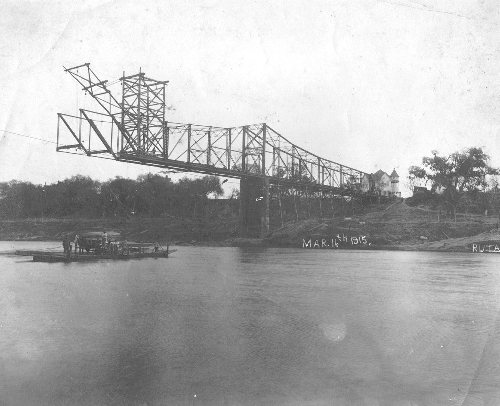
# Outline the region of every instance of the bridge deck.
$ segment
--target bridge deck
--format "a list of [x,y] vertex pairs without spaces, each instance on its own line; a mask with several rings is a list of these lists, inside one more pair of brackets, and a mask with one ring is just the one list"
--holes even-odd
[[142,73],[122,77],[122,99],[120,103],[107,88],[107,81],[99,79],[87,63],[66,70],[98,104],[100,111],[80,109],[79,116],[58,113],[57,150],[62,152],[79,153],[89,156],[107,157],[118,161],[235,178],[264,177],[269,179],[270,183],[332,191],[369,191],[369,177],[364,172],[316,155],[291,142],[265,123],[254,124],[228,128],[169,122],[165,120],[165,81],[154,81]]

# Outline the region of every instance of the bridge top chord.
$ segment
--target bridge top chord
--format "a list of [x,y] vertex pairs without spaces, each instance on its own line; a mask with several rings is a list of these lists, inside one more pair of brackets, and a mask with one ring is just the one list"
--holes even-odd
[[[146,77],[144,72],[128,76],[124,74],[119,80],[111,83],[100,79],[91,68],[89,62],[66,70],[97,103],[100,111],[80,109],[78,116],[58,113],[57,150],[107,158],[119,161],[173,169],[181,171],[210,174],[236,178],[265,177],[270,183],[288,185],[292,187],[304,186],[319,190],[359,192],[367,173],[318,156],[293,143],[265,123],[253,124],[234,127],[220,127],[172,122],[167,120],[165,114],[166,108],[165,97],[167,81],[159,81]],[[121,100],[113,95],[109,87],[121,83]]]

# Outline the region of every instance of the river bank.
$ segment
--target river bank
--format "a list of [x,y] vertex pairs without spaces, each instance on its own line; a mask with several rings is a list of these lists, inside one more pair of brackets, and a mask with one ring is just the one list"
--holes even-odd
[[481,241],[500,241],[499,220],[497,216],[467,215],[461,214],[451,217],[446,217],[441,213],[423,208],[411,207],[402,202],[397,202],[387,207],[358,216],[321,220],[310,220],[287,225],[275,231],[265,238],[265,243],[269,246],[286,246],[293,247],[306,246],[310,241],[312,249],[321,247],[322,243],[329,249],[335,241],[348,240],[346,244],[340,244],[340,248],[354,248],[413,251],[440,251],[471,252],[471,244]]
[[500,241],[497,216],[459,215],[455,218],[447,218],[438,213],[420,208],[411,207],[402,202],[398,202],[361,215],[323,219],[318,218],[286,223],[281,227],[276,228],[263,238],[239,238],[238,233],[238,219],[234,216],[205,219],[157,218],[48,219],[25,219],[0,221],[0,240],[23,241],[59,241],[67,234],[85,231],[118,231],[124,239],[136,241],[157,241],[180,245],[267,247],[286,247],[301,248],[311,239],[311,248],[315,248],[314,241],[328,240],[332,246],[322,248],[338,248],[332,245],[334,240],[351,239],[358,244],[340,244],[339,248],[357,248],[420,251],[470,251],[470,244],[479,241]]
[[93,231],[99,232],[110,231],[119,233],[123,239],[138,241],[157,241],[187,243],[199,241],[222,241],[228,238],[238,236],[237,219],[232,216],[224,217],[219,217],[195,219],[171,217],[153,218],[133,217],[125,218],[121,217],[109,218],[57,218],[0,220],[0,240],[7,241],[58,241],[63,239],[65,235]]

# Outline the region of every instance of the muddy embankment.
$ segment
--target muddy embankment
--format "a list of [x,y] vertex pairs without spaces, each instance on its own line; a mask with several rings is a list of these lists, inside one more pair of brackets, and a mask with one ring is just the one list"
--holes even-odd
[[338,235],[348,237],[363,238],[371,244],[362,247],[374,249],[458,251],[470,251],[470,244],[479,241],[500,241],[497,216],[459,215],[455,218],[446,218],[434,211],[409,206],[401,201],[360,215],[323,219],[312,219],[286,223],[283,227],[277,228],[262,239],[238,238],[238,219],[234,216],[230,217],[218,216],[208,219],[151,218],[103,219],[29,219],[0,221],[0,240],[60,240],[67,234],[88,231],[119,231],[124,239],[139,241],[158,241],[176,244],[192,244],[222,246],[234,246],[303,247],[304,240],[312,239],[333,238]]
[[[278,246],[301,247],[310,239],[320,243],[323,237],[328,245],[336,236],[353,238],[359,242],[355,246],[344,245],[343,248],[359,248],[405,250],[456,251],[470,251],[470,244],[479,241],[500,241],[500,233],[497,216],[464,215],[460,214],[452,218],[447,218],[438,212],[409,206],[402,202],[397,202],[382,209],[356,216],[321,220],[317,219],[287,224],[280,229],[274,231],[265,239],[264,244],[271,246]],[[361,239],[371,244],[361,244]]]
[[112,231],[120,233],[122,239],[137,241],[157,241],[173,243],[198,243],[202,241],[209,243],[216,243],[237,235],[237,219],[232,218],[190,219],[182,219],[171,217],[161,218],[119,218],[87,219],[83,218],[37,219],[0,220],[0,240],[13,240],[36,241],[48,240],[55,241],[62,240],[64,236],[91,231],[108,232]]

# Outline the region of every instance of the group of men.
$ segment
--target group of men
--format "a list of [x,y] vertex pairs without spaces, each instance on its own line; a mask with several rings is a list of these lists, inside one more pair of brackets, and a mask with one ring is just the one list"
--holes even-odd
[[70,255],[72,251],[74,245],[74,252],[77,253],[77,252],[81,253],[83,252],[83,248],[81,244],[80,237],[77,233],[73,241],[71,241],[69,237],[66,236],[63,241],[63,245],[64,253],[68,255]]
[[[95,254],[109,253],[113,255],[117,254],[128,255],[130,247],[127,242],[110,241],[107,232],[103,231],[102,235],[91,238],[87,237],[80,237],[77,233],[72,241],[67,235],[63,241],[64,254],[70,257],[74,246],[74,254],[83,253],[83,249],[87,252],[94,250]],[[158,242],[155,242],[153,246],[153,252],[157,253],[160,249]],[[145,252],[146,249],[141,247],[140,252]]]

